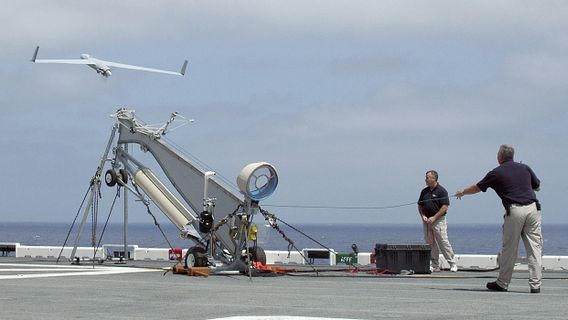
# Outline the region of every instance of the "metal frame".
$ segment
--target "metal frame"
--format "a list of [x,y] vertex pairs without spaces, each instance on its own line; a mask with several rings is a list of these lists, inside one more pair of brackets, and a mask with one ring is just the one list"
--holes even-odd
[[[113,164],[111,170],[122,168],[133,178],[139,170],[148,169],[129,153],[128,146],[134,144],[139,145],[143,151],[151,154],[177,193],[189,207],[183,213],[189,222],[185,227],[178,226],[182,235],[202,245],[204,239],[209,242],[209,258],[228,263],[240,258],[243,251],[247,249],[247,238],[248,230],[254,216],[259,210],[258,201],[250,199],[247,195],[235,193],[220,181],[215,179],[215,174],[201,167],[161,139],[168,127],[174,120],[177,114],[173,114],[165,124],[158,128],[152,128],[136,118],[133,110],[119,109],[115,115],[117,121],[112,130],[107,146],[95,175],[92,180],[91,191],[99,187],[104,165],[108,160]],[[210,232],[205,234],[199,231],[200,222],[198,213],[204,210],[212,213],[214,220],[214,226]],[[84,213],[71,258],[74,259],[80,236],[93,201],[94,192],[91,196]],[[150,202],[138,190],[135,179],[131,178],[128,182],[134,186],[132,187],[120,180],[118,183],[127,189],[147,204]],[[127,234],[128,208],[126,196],[124,202],[124,246],[127,246]],[[109,160],[109,155],[118,130],[118,138],[114,149],[114,158]],[[188,237],[188,228],[193,233],[198,232],[201,237]]]

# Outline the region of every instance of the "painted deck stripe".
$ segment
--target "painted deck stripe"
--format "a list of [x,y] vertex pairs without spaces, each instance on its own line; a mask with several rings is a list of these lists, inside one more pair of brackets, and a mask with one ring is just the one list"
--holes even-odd
[[293,316],[236,316],[232,317],[229,317],[209,319],[210,320],[358,320],[353,318],[348,319],[346,318],[337,318],[317,317],[313,317]]
[[[162,271],[155,269],[134,268],[126,267],[100,267],[66,266],[36,265],[24,264],[0,264],[0,272],[22,272],[17,274],[0,275],[0,280],[19,279],[41,278],[54,277],[79,276],[105,275],[114,274],[136,273]],[[42,272],[38,273],[24,274],[23,272]],[[10,267],[20,267],[18,268],[1,268],[5,266]]]

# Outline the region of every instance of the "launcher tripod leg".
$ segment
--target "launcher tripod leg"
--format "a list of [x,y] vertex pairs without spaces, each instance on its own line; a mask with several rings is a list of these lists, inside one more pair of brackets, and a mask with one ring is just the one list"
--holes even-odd
[[73,262],[75,258],[76,253],[79,243],[83,228],[88,216],[95,197],[96,195],[93,189],[97,187],[94,183],[91,187],[90,195],[89,200],[86,207],[85,208],[83,216],[75,241],[73,249],[71,254],[70,259]]
[[70,258],[71,262],[74,260],[79,243],[83,228],[92,206],[94,201],[94,197],[96,197],[96,188],[100,188],[100,177],[101,177],[105,162],[107,161],[116,133],[119,125],[115,124],[112,129],[105,151],[101,157],[99,166],[97,168],[95,175],[91,180],[90,195],[88,203],[85,208],[82,220],[76,237],[73,249]]

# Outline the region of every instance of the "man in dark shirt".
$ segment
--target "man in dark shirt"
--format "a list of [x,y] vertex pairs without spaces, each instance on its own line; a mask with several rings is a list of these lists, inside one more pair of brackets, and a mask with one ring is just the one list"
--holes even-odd
[[539,293],[542,280],[542,261],[541,256],[542,248],[541,219],[540,208],[535,193],[540,187],[540,182],[530,167],[521,163],[514,162],[514,149],[507,145],[501,145],[497,157],[499,166],[492,170],[479,182],[463,190],[456,191],[456,195],[458,199],[467,194],[474,194],[492,187],[501,199],[505,210],[503,229],[503,246],[499,262],[500,271],[497,281],[487,283],[487,289],[494,291],[507,291],[512,275],[518,252],[519,238],[523,239],[527,255],[529,268],[529,284],[531,293]]
[[446,214],[450,203],[446,189],[438,183],[438,172],[431,170],[426,173],[425,181],[427,186],[421,191],[418,203],[418,211],[423,222],[424,238],[431,248],[431,272],[440,272],[439,255],[441,251],[450,266],[451,272],[457,272],[458,268],[455,262],[453,250],[447,235],[447,229]]

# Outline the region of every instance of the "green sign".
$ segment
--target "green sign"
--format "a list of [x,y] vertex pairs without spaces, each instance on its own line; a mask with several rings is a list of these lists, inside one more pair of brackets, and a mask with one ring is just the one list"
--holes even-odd
[[356,263],[357,263],[357,255],[354,253],[336,253],[336,264],[345,264],[350,265]]

